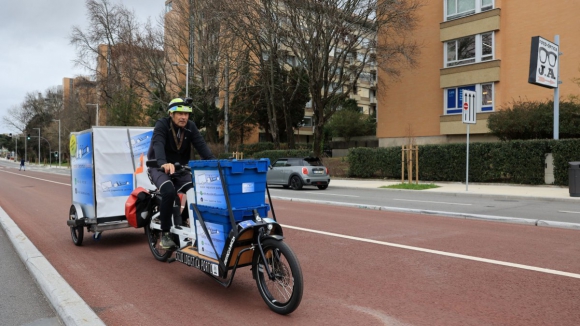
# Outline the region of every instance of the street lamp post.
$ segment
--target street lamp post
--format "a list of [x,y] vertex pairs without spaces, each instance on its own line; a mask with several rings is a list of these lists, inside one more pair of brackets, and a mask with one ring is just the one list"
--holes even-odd
[[88,105],[92,105],[96,106],[96,126],[99,126],[99,105],[98,103],[94,104],[90,103],[85,104],[88,106]]
[[172,65],[175,66],[185,66],[186,68],[186,97],[190,97],[188,95],[189,88],[188,86],[189,78],[189,65],[187,64],[181,64],[177,62],[173,62]]
[[38,129],[38,164],[40,167],[40,136],[41,138],[40,133],[40,128],[32,128],[34,129]]
[[[59,141],[58,152],[59,164],[59,168],[61,165],[61,145],[60,147],[61,141],[61,136],[60,119],[54,119],[51,121],[58,121],[59,127]],[[45,98],[45,100],[50,101],[56,101],[56,99],[54,98]],[[62,103],[62,106],[64,106],[64,103]],[[60,113],[59,111],[59,115],[60,117]],[[50,148],[50,143],[49,146]],[[50,155],[52,155],[51,153]]]
[[59,138],[58,153],[58,157],[59,167],[61,167],[61,136],[60,119],[53,119],[53,121],[58,121],[59,129]]
[[11,132],[9,135],[10,138],[14,138],[16,143],[15,151],[15,155],[14,160],[16,163],[18,156],[18,152],[17,150],[18,146],[17,144],[18,136],[16,135],[13,136]]

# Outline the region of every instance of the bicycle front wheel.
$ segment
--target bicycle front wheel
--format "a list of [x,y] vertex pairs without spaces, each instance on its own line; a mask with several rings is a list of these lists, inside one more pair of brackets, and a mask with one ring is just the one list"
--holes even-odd
[[150,228],[150,223],[148,220],[145,226],[144,226],[148,241],[150,249],[155,259],[162,262],[166,262],[170,258],[174,251],[161,248],[161,236],[162,234],[160,230]]
[[[288,245],[282,241],[271,239],[266,239],[262,244],[264,254],[266,263],[258,250],[255,251],[253,259],[253,274],[261,296],[270,309],[279,314],[285,315],[294,311],[299,305],[301,301],[303,292],[303,280],[301,268],[295,255]],[[274,276],[271,278],[269,277],[266,266]]]

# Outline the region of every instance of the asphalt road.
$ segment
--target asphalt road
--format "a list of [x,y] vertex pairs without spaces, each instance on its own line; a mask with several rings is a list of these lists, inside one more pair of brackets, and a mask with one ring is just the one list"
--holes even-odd
[[279,187],[270,187],[271,195],[282,198],[298,198],[302,199],[350,203],[362,205],[374,205],[389,208],[426,210],[440,212],[440,216],[446,213],[459,213],[484,215],[565,222],[572,223],[580,223],[580,209],[578,203],[552,200],[495,198],[488,197],[474,196],[467,194],[440,193],[406,190],[380,189],[357,188],[354,192],[352,188],[331,186],[323,191],[313,188],[305,188],[300,191],[296,191]]
[[260,297],[248,268],[239,270],[231,288],[223,288],[197,270],[178,263],[168,264],[155,261],[148,248],[142,229],[127,229],[105,232],[100,241],[93,241],[87,234],[82,247],[73,246],[66,222],[70,202],[70,177],[28,171],[24,173],[1,170],[0,204],[42,253],[107,325],[205,324],[308,325],[580,325],[580,311],[577,307],[580,290],[580,261],[577,254],[580,249],[577,230],[539,227],[474,220],[464,220],[438,216],[390,212],[274,200],[276,216],[284,226],[286,241],[297,254],[303,269],[305,289],[302,305],[290,316],[279,316],[269,310]]

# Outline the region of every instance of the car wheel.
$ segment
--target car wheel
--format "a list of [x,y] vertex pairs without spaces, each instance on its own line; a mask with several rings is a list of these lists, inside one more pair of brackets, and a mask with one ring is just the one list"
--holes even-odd
[[302,189],[303,185],[302,181],[299,176],[294,175],[296,176],[291,177],[290,182],[290,187],[295,190],[299,190]]

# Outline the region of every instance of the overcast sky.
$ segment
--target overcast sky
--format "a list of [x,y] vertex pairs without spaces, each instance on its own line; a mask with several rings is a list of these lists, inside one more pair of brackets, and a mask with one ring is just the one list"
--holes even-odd
[[[0,133],[17,132],[4,125],[2,121],[8,110],[23,103],[26,93],[43,92],[50,88],[61,85],[63,77],[73,77],[88,73],[80,68],[74,68],[73,61],[76,55],[74,47],[70,45],[69,41],[73,26],[79,26],[82,30],[86,30],[87,24],[85,0],[20,0],[16,1],[0,0]],[[165,0],[108,0],[112,4],[122,4],[135,12],[137,18],[144,23],[149,17],[154,23],[164,9]]]

